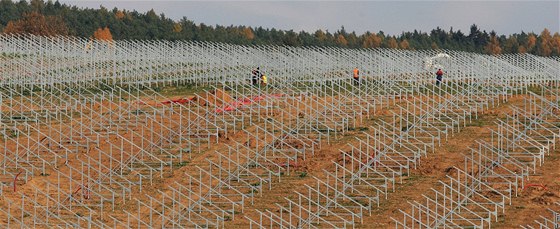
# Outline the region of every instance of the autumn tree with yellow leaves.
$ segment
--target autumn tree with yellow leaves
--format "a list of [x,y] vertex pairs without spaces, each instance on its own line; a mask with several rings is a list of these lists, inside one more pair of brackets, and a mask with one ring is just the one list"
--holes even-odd
[[14,21],[9,21],[3,31],[4,33],[13,34],[23,34],[21,33],[45,36],[68,35],[68,29],[65,24],[61,17],[55,16],[45,16],[37,12],[31,12],[29,13],[25,13],[21,19]]
[[180,33],[183,29],[182,25],[179,23],[174,23],[173,28],[173,32],[176,33]]
[[553,35],[551,43],[552,47],[553,55],[556,56],[560,56],[560,34],[557,32]]
[[344,35],[343,34],[339,34],[336,39],[336,43],[341,46],[344,47],[345,47],[349,44],[348,43]]
[[249,40],[253,40],[254,38],[255,37],[253,32],[251,28],[247,27],[246,27],[242,29],[242,34],[245,38]]
[[409,42],[405,39],[406,40],[401,40],[403,41],[399,42],[399,48],[402,49],[410,49],[409,44]]
[[552,37],[549,30],[545,28],[541,33],[539,39],[541,40],[538,42],[537,49],[537,54],[543,56],[550,56],[552,53]]
[[393,37],[392,37],[388,39],[387,43],[387,47],[390,48],[394,49],[398,47],[398,45],[397,40]]
[[117,10],[115,14],[115,17],[120,20],[124,19],[126,15],[125,14],[123,11],[119,10]]
[[536,44],[537,39],[535,35],[534,34],[530,34],[527,39],[527,42],[526,47],[528,52],[529,50],[529,52],[533,50]]
[[362,44],[362,47],[365,48],[376,48],[381,47],[382,41],[383,41],[381,37],[376,35],[377,34],[370,34],[366,35]]
[[500,46],[500,44],[496,35],[497,34],[492,34],[490,38],[490,40],[486,46],[484,47],[485,53],[493,55],[497,55],[502,53],[502,49]]
[[99,28],[94,32],[93,37],[94,39],[104,41],[111,41],[113,40],[112,35],[108,27],[104,27],[106,28]]

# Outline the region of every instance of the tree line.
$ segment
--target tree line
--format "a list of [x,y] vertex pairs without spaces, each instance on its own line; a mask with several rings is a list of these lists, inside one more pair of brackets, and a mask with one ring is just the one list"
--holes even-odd
[[32,0],[29,2],[22,0],[15,2],[11,0],[0,0],[0,30],[4,33],[29,33],[48,36],[57,35],[68,35],[106,40],[119,39],[132,39],[149,40],[154,39],[211,41],[245,45],[256,44],[267,44],[297,46],[328,46],[352,48],[391,48],[415,50],[434,49],[445,49],[492,54],[521,53],[529,53],[542,56],[560,56],[560,36],[557,32],[553,34],[546,28],[541,33],[524,32],[508,35],[499,35],[492,31],[488,32],[473,24],[467,33],[452,28],[448,31],[438,27],[428,33],[415,30],[411,32],[404,32],[399,35],[387,35],[383,32],[367,32],[359,35],[354,32],[348,32],[342,27],[334,32],[318,30],[313,33],[301,31],[270,29],[261,27],[209,25],[202,23],[196,23],[184,17],[177,21],[167,18],[163,13],[158,15],[154,10],[143,13],[115,8],[111,10],[102,7],[98,9],[84,8],[62,4],[57,1]]

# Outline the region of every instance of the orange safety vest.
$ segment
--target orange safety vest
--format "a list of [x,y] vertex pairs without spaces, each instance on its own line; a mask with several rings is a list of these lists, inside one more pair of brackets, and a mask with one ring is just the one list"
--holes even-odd
[[353,77],[355,78],[359,78],[359,71],[356,67],[353,71]]

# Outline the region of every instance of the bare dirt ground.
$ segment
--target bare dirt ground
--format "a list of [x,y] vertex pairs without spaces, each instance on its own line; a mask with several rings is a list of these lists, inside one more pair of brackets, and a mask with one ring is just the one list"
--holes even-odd
[[[492,127],[491,122],[496,115],[483,115],[475,124],[469,124],[457,134],[452,137],[440,147],[437,146],[434,153],[429,153],[427,157],[421,159],[420,166],[415,170],[411,171],[410,176],[406,177],[403,184],[397,185],[395,193],[390,193],[388,199],[381,202],[380,207],[372,212],[372,217],[367,217],[362,226],[364,228],[370,228],[370,225],[374,225],[374,228],[394,228],[394,224],[391,217],[398,219],[401,215],[399,209],[405,211],[410,208],[409,202],[420,201],[424,199],[421,194],[429,192],[433,188],[439,186],[438,181],[444,180],[446,175],[450,173],[453,166],[461,168],[465,158],[464,154],[469,152],[469,147],[475,147],[475,140],[484,139],[488,137],[491,132],[487,129]],[[481,123],[483,126],[476,126]]]
[[536,174],[531,174],[523,189],[518,190],[520,195],[512,200],[512,204],[506,207],[505,214],[501,215],[498,220],[493,226],[496,228],[515,228],[521,225],[531,225],[534,227],[539,226],[533,221],[539,219],[539,215],[548,216],[547,211],[549,208],[558,212],[560,211],[560,205],[556,205],[560,200],[560,151],[557,147],[545,160],[543,166],[538,169]]
[[[443,180],[453,166],[462,167],[464,160],[464,153],[468,152],[470,147],[475,147],[475,140],[483,140],[488,138],[491,129],[496,127],[495,120],[502,117],[509,111],[508,107],[520,103],[522,99],[521,95],[511,99],[506,103],[490,110],[449,138],[447,142],[443,141],[441,146],[435,148],[433,153],[429,153],[427,157],[421,159],[420,165],[405,178],[402,184],[397,184],[395,192],[389,193],[387,200],[382,200],[380,206],[372,211],[370,216],[364,218],[363,224],[356,226],[360,228],[394,228],[391,217],[399,218],[399,209],[404,210],[409,208],[408,202],[423,200],[422,194],[437,186],[439,180]],[[247,204],[244,212],[239,214],[235,219],[225,223],[226,228],[247,228],[249,224],[243,216],[254,218],[258,216],[255,209],[262,210],[269,209],[273,211],[277,210],[276,204],[284,205],[287,198],[293,197],[295,191],[305,191],[304,184],[313,185],[315,177],[320,178],[324,176],[323,170],[333,171],[333,162],[340,157],[340,150],[344,151],[349,149],[348,145],[356,142],[355,138],[363,136],[360,130],[374,124],[375,119],[386,117],[390,115],[391,108],[378,111],[371,119],[358,124],[358,129],[349,131],[332,141],[330,145],[325,144],[313,155],[299,162],[290,175],[283,176],[281,182],[272,183],[272,189],[255,196],[253,205]],[[538,174],[532,174],[527,184],[532,184],[519,191],[520,195],[512,200],[512,204],[506,207],[505,214],[501,215],[493,226],[499,228],[515,228],[522,224],[527,224],[536,219],[538,215],[546,214],[547,208],[558,209],[553,203],[560,201],[560,146],[546,158],[544,165],[538,169]],[[168,171],[164,177],[155,179],[153,184],[144,186],[142,193],[138,190],[133,191],[134,195],[141,200],[147,200],[141,196],[147,194],[158,196],[155,191],[160,190],[164,192],[168,191],[169,184],[176,182],[186,182],[185,173],[196,173],[195,166],[204,167],[208,164],[206,160],[213,160],[217,158],[214,152],[225,152],[233,142],[245,143],[247,136],[239,132],[217,139],[217,144],[213,144],[201,153],[191,155],[194,157],[187,164],[172,171]],[[41,180],[55,181],[53,176],[36,176],[26,184],[20,184],[20,192],[32,192],[31,185],[40,188],[45,188]],[[234,99],[225,92],[218,92],[213,94],[203,94],[205,100],[216,101],[214,106],[219,107],[224,105],[220,98],[229,103]],[[138,210],[136,206],[125,203],[118,203],[119,211],[109,212],[119,218],[124,217],[121,210]],[[0,199],[4,201],[17,201],[19,195],[5,191],[5,193]],[[193,99],[189,94],[170,98],[172,100],[179,100],[185,98]],[[255,131],[255,126],[249,126],[244,129],[250,132]],[[159,101],[148,101],[147,104],[155,106]],[[116,109],[115,105],[107,104],[103,106]],[[202,107],[211,105],[198,101]],[[16,147],[10,144],[9,149],[13,151]],[[78,166],[78,162],[70,161],[73,165]],[[68,172],[63,167],[60,172]],[[178,117],[171,117],[176,121]],[[73,120],[79,122],[85,120]]]

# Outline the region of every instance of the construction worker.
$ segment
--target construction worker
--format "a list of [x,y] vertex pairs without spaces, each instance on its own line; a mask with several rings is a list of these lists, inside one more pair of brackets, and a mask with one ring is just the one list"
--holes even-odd
[[353,73],[354,85],[359,85],[359,71],[357,67],[355,69],[354,67]]
[[436,86],[440,86],[438,85],[440,84],[442,80],[443,72],[441,69],[437,69],[439,70],[436,73]]
[[257,87],[258,83],[260,76],[261,78],[260,73],[261,75],[260,70],[258,66],[257,68],[252,70],[252,85]]
[[256,74],[256,70],[254,67],[251,72],[251,84],[254,85],[254,82]]
[[267,86],[267,78],[265,74],[263,72],[261,79],[262,84],[263,86]]

